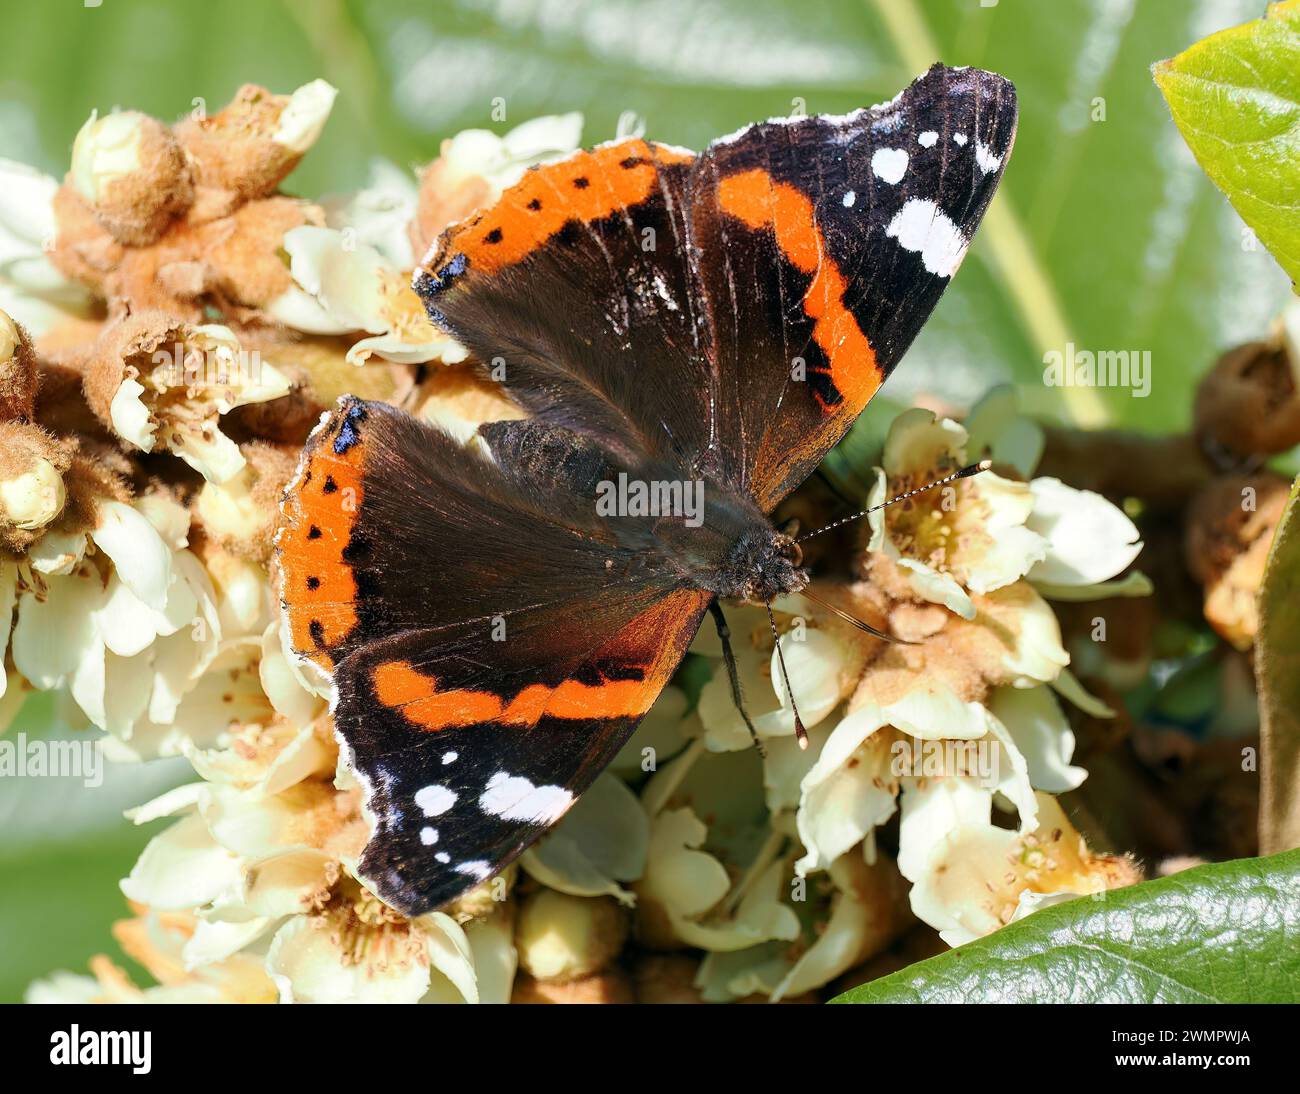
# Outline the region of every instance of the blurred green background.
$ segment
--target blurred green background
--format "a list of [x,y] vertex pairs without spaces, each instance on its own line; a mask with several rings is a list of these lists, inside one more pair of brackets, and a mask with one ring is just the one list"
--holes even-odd
[[[465,127],[507,128],[540,113],[582,110],[587,144],[610,138],[625,110],[645,117],[648,136],[694,147],[756,119],[792,112],[840,112],[889,98],[934,59],[995,69],[1016,82],[1022,107],[1018,142],[997,203],[959,276],[889,388],[902,401],[925,391],[962,406],[1000,379],[1018,382],[1026,406],[1040,415],[1090,426],[1118,424],[1162,433],[1186,426],[1194,381],[1222,347],[1262,334],[1288,294],[1288,281],[1265,251],[1250,248],[1241,222],[1197,167],[1174,128],[1147,69],[1207,34],[1262,15],[1264,0],[374,0],[101,0],[0,0],[7,54],[0,70],[0,154],[63,175],[72,139],[92,109],[137,108],[170,120],[202,104],[217,110],[243,81],[284,92],[321,75],[342,91],[324,137],[290,180],[289,189],[311,196],[356,187],[374,156],[413,166],[435,157],[441,139]],[[29,980],[53,968],[81,969],[93,952],[115,953],[107,928],[125,907],[116,886],[152,830],[128,828],[120,810],[185,777],[185,764],[115,771],[99,790],[60,780],[0,779],[0,1000],[18,999]],[[1150,351],[1152,394],[1043,386],[1043,353],[1071,342],[1085,349]],[[68,733],[49,696],[39,696],[8,731]],[[506,122],[491,121],[495,99],[505,100]]]

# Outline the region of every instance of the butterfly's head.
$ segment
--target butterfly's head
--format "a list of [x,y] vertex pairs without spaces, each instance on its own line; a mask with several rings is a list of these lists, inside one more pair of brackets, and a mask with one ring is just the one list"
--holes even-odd
[[723,597],[733,597],[756,603],[768,604],[778,596],[801,591],[809,582],[807,571],[802,568],[802,551],[791,535],[768,528],[749,536],[743,537],[737,545],[727,572],[731,577],[731,588],[717,590]]

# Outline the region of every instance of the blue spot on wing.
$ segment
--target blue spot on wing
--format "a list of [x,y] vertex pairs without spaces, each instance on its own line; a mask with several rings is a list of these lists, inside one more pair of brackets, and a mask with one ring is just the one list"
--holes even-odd
[[360,440],[360,435],[357,429],[357,423],[364,420],[366,415],[364,407],[358,403],[354,403],[345,411],[339,431],[333,442],[334,452],[338,455],[343,455]]

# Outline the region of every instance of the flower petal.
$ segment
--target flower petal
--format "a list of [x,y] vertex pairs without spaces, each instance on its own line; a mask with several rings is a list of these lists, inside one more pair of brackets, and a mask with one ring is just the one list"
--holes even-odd
[[847,714],[830,734],[818,760],[803,781],[796,824],[806,853],[794,866],[799,875],[826,868],[894,813],[898,785],[891,773],[888,736],[877,733],[885,724],[885,714],[873,704]]
[[1053,793],[1062,793],[1077,788],[1087,777],[1087,770],[1069,764],[1075,748],[1075,736],[1050,688],[996,688],[990,699],[990,710],[1005,727],[1026,759],[1029,779],[1036,789]]
[[172,552],[147,518],[130,505],[112,500],[100,500],[97,512],[97,522],[91,533],[94,543],[111,558],[118,573],[130,591],[148,606],[158,611],[165,609],[172,573]]
[[1034,507],[1027,526],[1042,535],[1048,544],[1047,555],[1030,570],[1030,579],[1060,585],[1089,585],[1108,580],[1129,567],[1143,547],[1138,529],[1121,510],[1099,494],[1070,487],[1056,478],[1036,478],[1029,484],[1034,496]]

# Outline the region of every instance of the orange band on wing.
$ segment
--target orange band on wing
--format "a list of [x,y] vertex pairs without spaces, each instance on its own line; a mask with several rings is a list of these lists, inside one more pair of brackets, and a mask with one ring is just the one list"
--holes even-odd
[[814,206],[808,197],[795,187],[775,181],[765,170],[753,169],[723,178],[718,189],[721,209],[755,230],[770,228],[783,255],[798,270],[813,277],[803,301],[804,312],[814,321],[813,336],[829,363],[832,382],[855,415],[884,381],[873,349],[844,300],[848,284],[827,250],[826,242],[816,222]]
[[531,170],[492,207],[454,231],[440,254],[448,259],[458,252],[468,257],[474,269],[490,274],[523,259],[574,220],[590,224],[643,201],[656,189],[659,165],[690,162],[694,156],[636,139],[582,153]]
[[626,664],[643,669],[641,679],[606,680],[594,685],[569,678],[554,686],[529,684],[508,700],[492,691],[454,688],[443,691],[435,677],[420,672],[408,661],[383,662],[374,670],[373,683],[377,699],[387,707],[399,709],[410,722],[430,732],[488,722],[528,728],[544,716],[573,721],[639,718],[651,707],[669,676],[690,636],[683,631],[694,622],[707,594],[685,591],[669,595],[664,601],[632,620],[617,637],[637,657]]
[[640,680],[620,680],[591,685],[568,679],[554,688],[539,684],[529,685],[507,702],[493,692],[464,689],[439,690],[437,680],[415,670],[408,662],[389,662],[377,667],[374,679],[377,697],[386,706],[400,708],[406,718],[427,730],[434,731],[488,722],[525,727],[533,725],[542,715],[569,720],[637,717],[645,712],[646,685]]
[[363,443],[358,440],[342,456],[334,453],[331,440],[337,431],[337,420],[308,456],[301,480],[292,492],[285,510],[289,518],[279,546],[283,583],[282,596],[287,609],[292,648],[328,670],[334,662],[328,650],[346,638],[357,623],[357,586],[352,567],[344,557],[363,499],[362,475]]

